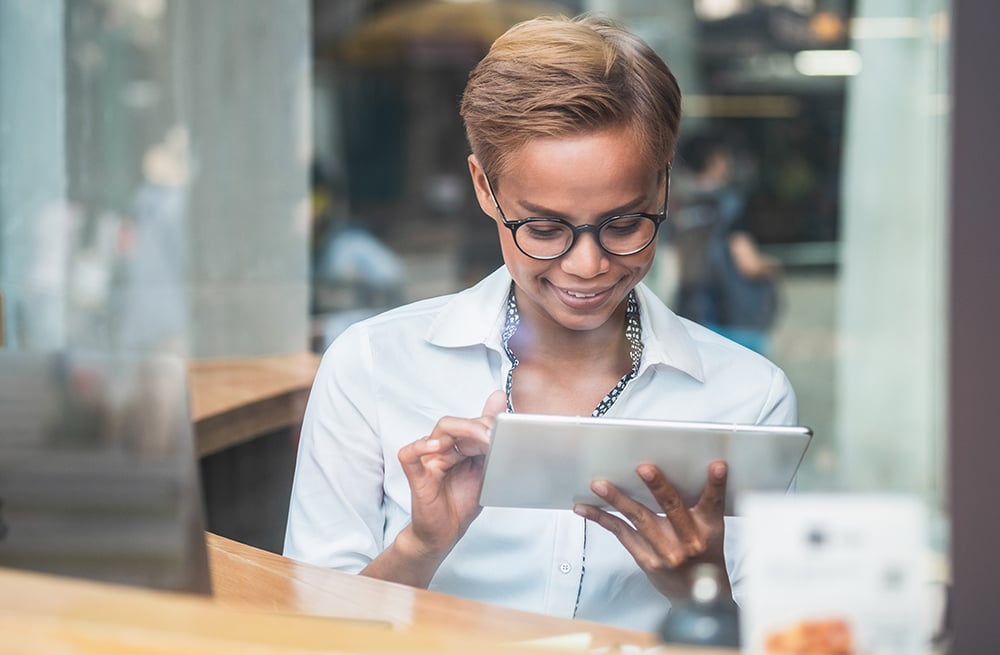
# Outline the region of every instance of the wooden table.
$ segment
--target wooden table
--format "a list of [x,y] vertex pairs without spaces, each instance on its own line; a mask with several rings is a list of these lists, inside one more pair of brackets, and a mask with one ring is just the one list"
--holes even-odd
[[[207,536],[214,589],[213,599],[102,584],[0,568],[0,652],[21,655],[76,653],[84,655],[148,654],[233,655],[270,655],[280,653],[473,653],[480,655],[499,653],[553,653],[542,639],[562,637],[560,645],[576,642],[579,652],[653,652],[656,642],[651,634],[516,611],[311,566],[211,535]],[[735,655],[736,651],[661,646],[654,651],[662,655]]]
[[297,427],[301,422],[308,394],[319,365],[320,356],[311,352],[290,355],[244,358],[196,360],[189,363],[189,380],[191,400],[191,411],[198,443],[199,456],[207,455],[281,429]]
[[594,647],[614,648],[621,645],[652,646],[659,642],[653,634],[620,629],[595,623],[552,618],[537,614],[503,608],[447,595],[344,573],[299,562],[210,534],[208,542],[213,580],[213,592],[217,601],[231,607],[255,608],[386,622],[396,628],[406,629],[433,626],[447,626],[456,633],[500,643],[528,640],[571,634],[580,635],[589,633]]

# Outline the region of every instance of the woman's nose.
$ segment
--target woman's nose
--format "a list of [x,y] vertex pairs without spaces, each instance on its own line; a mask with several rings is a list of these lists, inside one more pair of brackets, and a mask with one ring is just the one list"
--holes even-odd
[[582,278],[592,278],[604,273],[609,269],[610,263],[609,256],[599,244],[596,233],[591,231],[579,235],[571,248],[560,260],[561,267],[564,272]]

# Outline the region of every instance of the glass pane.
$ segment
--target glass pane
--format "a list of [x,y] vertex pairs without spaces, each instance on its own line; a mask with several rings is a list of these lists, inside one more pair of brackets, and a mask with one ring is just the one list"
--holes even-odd
[[[799,395],[800,419],[817,433],[799,480],[800,489],[915,491],[942,512],[944,447],[945,177],[948,101],[948,0],[691,0],[569,0],[552,4],[502,3],[487,15],[482,3],[445,3],[456,20],[419,15],[418,2],[263,0],[215,4],[189,0],[0,1],[0,286],[5,347],[20,350],[75,348],[171,350],[196,359],[322,351],[348,324],[391,307],[464,288],[501,264],[495,226],[479,209],[471,190],[458,102],[469,71],[495,37],[516,21],[550,11],[605,11],[639,33],[670,62],[686,95],[670,230],[665,230],[648,284],[676,309],[685,261],[692,258],[677,227],[685,210],[698,207],[691,144],[699,134],[716,136],[728,147],[724,168],[742,211],[736,250],[755,253],[762,271],[780,267],[775,323],[748,336],[787,372]],[[400,26],[386,38],[377,37],[388,22]]]
[[[704,242],[679,228],[707,206],[702,190],[719,168],[700,179],[693,169],[700,140],[725,145],[723,172],[738,219],[738,246],[747,268],[760,273],[776,269],[777,313],[770,325],[764,311],[768,292],[758,292],[743,321],[767,328],[746,330],[705,313],[693,316],[762,351],[786,370],[799,395],[801,421],[815,428],[816,438],[798,480],[803,490],[903,490],[925,496],[933,513],[942,513],[944,316],[946,119],[948,108],[947,28],[949,4],[946,0],[893,2],[827,0],[658,2],[637,0],[593,0],[560,3],[565,14],[594,10],[610,14],[644,37],[671,65],[685,94],[681,143],[675,163],[670,225],[661,241],[657,264],[646,281],[676,310],[688,309],[678,295]],[[495,228],[476,206],[465,163],[467,149],[456,107],[467,74],[488,44],[474,6],[454,3],[470,34],[425,31],[419,11],[399,2],[360,9],[316,1],[315,191],[324,201],[315,208],[312,321],[315,347],[321,351],[349,322],[399,303],[463,288],[500,264]],[[376,25],[406,15],[390,38],[375,40]],[[372,251],[365,264],[356,245],[362,242]]]
[[2,264],[0,279],[6,298],[6,339],[10,348],[77,348],[170,350],[199,357],[300,352],[306,331],[307,291],[310,51],[308,6],[297,0],[245,2],[234,11],[224,3],[87,0],[72,2],[3,2],[2,154]]
[[[190,0],[3,0],[0,4],[0,366],[0,468],[44,472],[44,482],[7,493],[18,481],[0,473],[0,544],[16,562],[27,538],[29,551],[51,546],[58,565],[79,570],[81,563],[66,553],[91,554],[91,575],[140,581],[149,561],[188,551],[169,522],[168,504],[196,495],[191,423],[207,399],[217,414],[275,391],[274,370],[253,379],[240,367],[259,357],[302,353],[308,349],[310,13],[306,0],[249,0],[236,3]],[[253,475],[246,505],[220,506],[209,497],[210,517],[233,516],[252,531],[283,522],[291,473],[290,439],[264,440],[276,427],[258,414],[253,435],[267,442],[266,476]],[[177,366],[177,356],[231,366],[189,399],[186,366]],[[251,470],[243,458],[203,475],[209,490],[230,491]],[[172,378],[132,375],[131,367],[159,361],[159,354],[173,362]],[[79,517],[96,515],[104,520],[82,527]],[[117,547],[108,547],[108,534],[120,536]],[[129,362],[106,368],[90,362]],[[194,537],[204,551],[201,524]]]

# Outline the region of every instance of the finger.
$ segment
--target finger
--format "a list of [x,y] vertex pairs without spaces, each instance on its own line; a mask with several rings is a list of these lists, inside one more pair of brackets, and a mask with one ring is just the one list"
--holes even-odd
[[699,551],[703,546],[703,541],[700,536],[690,511],[677,489],[668,481],[659,468],[651,464],[642,464],[637,469],[637,473],[642,479],[673,527],[678,539],[692,552]]
[[[426,494],[436,495],[440,493],[447,478],[464,462],[475,462],[454,452],[453,446],[442,450],[438,449],[420,456],[414,457],[402,449],[398,454],[398,460],[411,489]],[[443,442],[438,441],[437,447]]]
[[650,550],[654,552],[671,566],[677,566],[687,555],[697,555],[703,551],[704,543],[689,511],[685,508],[682,512],[673,514],[673,518],[668,517],[664,520],[651,509],[631,498],[606,481],[598,480],[591,484],[591,490],[624,515],[631,523],[649,546]]
[[446,417],[439,420],[429,437],[444,442],[444,448],[454,449],[454,444],[458,443],[463,456],[472,456],[483,455],[488,451],[490,440],[490,427],[484,424],[483,419],[466,419],[450,417]]
[[700,498],[695,507],[695,511],[706,512],[711,516],[724,516],[728,475],[728,468],[725,461],[716,461],[709,464],[708,475],[708,480]]
[[611,533],[623,543],[635,541],[637,534],[635,530],[624,520],[609,513],[595,506],[586,504],[574,504],[573,512],[599,525]]
[[433,438],[429,435],[405,445],[399,451],[399,456],[407,460],[416,460],[427,454],[438,452],[441,448],[440,438]]
[[414,479],[413,476],[423,473],[424,469],[424,457],[439,452],[441,448],[441,439],[433,439],[428,436],[405,445],[397,452],[397,458],[401,465],[408,479]]
[[667,551],[661,552],[653,547],[645,538],[624,520],[594,506],[583,504],[577,504],[572,508],[575,513],[597,524],[615,536],[642,569],[646,571],[651,571],[665,568],[673,568],[683,563],[686,559],[684,555],[678,551]]
[[481,416],[485,418],[493,419],[497,414],[504,413],[507,408],[507,400],[506,393],[502,390],[497,389],[488,397],[483,409]]
[[[450,438],[452,445],[450,452],[446,453],[442,453],[442,455],[455,456],[457,461],[484,455],[488,449],[488,446],[472,440],[456,438]],[[443,443],[448,439],[442,439]]]
[[658,518],[654,511],[622,492],[613,484],[605,480],[594,480],[591,485],[591,491],[600,497],[609,505],[626,517],[637,530],[641,531],[650,529],[650,524],[656,522]]
[[501,390],[495,390],[487,399],[480,418],[475,420],[484,428],[485,438],[481,441],[469,442],[460,435],[456,435],[458,441],[457,446],[457,452],[469,457],[481,455],[485,455],[489,450],[490,438],[496,415],[505,412],[507,407],[507,398],[505,392]]
[[489,449],[489,442],[484,442],[476,438],[451,437],[451,441],[452,445],[451,450],[462,459],[466,458],[486,455]]

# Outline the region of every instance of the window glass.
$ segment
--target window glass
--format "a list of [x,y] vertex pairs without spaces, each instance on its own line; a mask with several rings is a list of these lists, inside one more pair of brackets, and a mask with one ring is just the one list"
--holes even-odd
[[[560,4],[564,14],[601,10],[641,34],[671,64],[684,92],[682,136],[674,168],[670,220],[660,243],[657,264],[647,281],[675,310],[711,324],[769,356],[786,370],[799,396],[801,421],[817,434],[800,475],[800,490],[903,490],[924,495],[933,514],[943,508],[943,355],[946,120],[948,108],[947,36],[948,4],[945,0],[886,3],[861,0],[704,0],[664,3],[651,0],[592,0]],[[314,241],[312,322],[316,347],[320,349],[351,321],[395,304],[464,287],[500,264],[494,224],[475,205],[465,163],[467,151],[456,107],[467,72],[485,49],[479,4],[453,3],[450,12],[465,13],[469,34],[429,30],[419,9],[402,2],[362,6],[315,2],[315,183],[325,203],[317,209]],[[774,272],[775,290],[744,289],[752,308],[707,309],[681,296],[711,245],[690,226],[719,209],[738,237],[731,250],[748,272]],[[395,18],[396,33],[377,32]],[[722,185],[724,195],[705,193],[706,188]],[[722,312],[740,312],[727,326]],[[498,34],[512,18],[493,27]]]
[[399,304],[464,288],[501,264],[495,226],[473,200],[458,102],[469,71],[495,36],[519,20],[546,13],[606,12],[634,30],[659,51],[675,71],[684,92],[682,135],[673,172],[671,213],[648,284],[677,310],[696,316],[681,297],[704,242],[685,228],[703,212],[727,220],[726,249],[739,266],[775,283],[756,285],[744,325],[727,325],[718,307],[696,317],[761,350],[786,370],[799,396],[800,419],[817,433],[799,478],[799,489],[898,490],[919,493],[936,513],[943,509],[946,190],[948,0],[691,0],[579,0],[497,3],[263,0],[213,4],[191,0],[0,1],[0,286],[5,347],[22,350],[80,347],[175,350],[194,360],[321,351],[350,323]]

